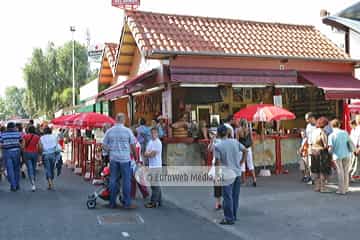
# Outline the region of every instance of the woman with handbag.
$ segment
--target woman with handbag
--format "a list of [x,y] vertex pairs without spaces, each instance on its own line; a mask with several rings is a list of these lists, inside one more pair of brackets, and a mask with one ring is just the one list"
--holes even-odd
[[331,123],[333,130],[329,137],[328,146],[329,144],[329,150],[332,154],[334,160],[336,164],[337,173],[338,177],[338,182],[339,186],[338,187],[337,194],[345,195],[349,190],[350,160],[351,152],[355,151],[355,147],[352,142],[347,132],[340,129],[341,124],[338,119],[333,119]]
[[328,151],[328,138],[324,130],[324,129],[328,124],[328,120],[324,117],[320,117],[316,123],[316,128],[313,132],[311,136],[312,140],[311,149],[310,148],[311,154],[311,170],[315,177],[315,186],[314,191],[324,193],[330,192],[325,187],[325,183],[326,177],[331,174],[331,163],[332,159]]
[[44,134],[40,139],[39,150],[42,154],[42,157],[45,170],[46,174],[46,178],[48,182],[48,190],[49,190],[53,189],[54,185],[53,181],[54,179],[54,173],[57,154],[61,151],[61,147],[58,146],[58,141],[56,136],[52,135],[52,131],[50,127],[45,127],[44,130]]
[[28,176],[30,181],[31,187],[32,185],[31,189],[33,192],[36,191],[35,181],[36,179],[36,168],[38,156],[38,146],[40,139],[40,138],[35,132],[35,127],[33,126],[29,126],[28,131],[28,133],[23,137],[24,141],[24,150],[23,148],[25,162],[28,172]]

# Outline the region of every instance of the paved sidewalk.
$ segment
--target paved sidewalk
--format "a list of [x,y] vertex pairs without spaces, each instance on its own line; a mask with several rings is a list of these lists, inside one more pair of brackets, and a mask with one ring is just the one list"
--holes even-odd
[[[340,196],[333,193],[323,194],[312,192],[311,185],[307,185],[299,181],[300,177],[295,174],[258,178],[258,187],[245,186],[241,188],[240,201],[239,221],[234,226],[223,226],[224,229],[244,239],[302,239],[318,239],[342,239],[344,238],[357,239],[360,234],[360,229],[358,226],[360,222],[360,184],[352,184],[352,193],[346,196]],[[192,212],[210,221],[214,222],[222,218],[222,211],[214,211],[214,205],[213,190],[209,187],[185,187],[169,188],[164,188],[164,197],[179,207]],[[329,186],[335,189],[335,186]]]
[[120,240],[124,239],[137,240],[173,240],[196,239],[219,240],[219,239],[238,240],[239,238],[206,220],[180,208],[166,201],[160,209],[145,209],[143,200],[139,199],[135,202],[138,206],[137,210],[110,209],[106,207],[107,202],[99,201],[95,210],[88,210],[86,206],[87,197],[96,187],[85,181],[68,169],[64,169],[63,175],[55,179],[55,191],[47,190],[45,177],[41,168],[38,177],[38,188],[36,192],[31,192],[28,180],[21,179],[21,190],[17,192],[10,192],[8,181],[0,181],[0,240],[106,240],[113,239]]

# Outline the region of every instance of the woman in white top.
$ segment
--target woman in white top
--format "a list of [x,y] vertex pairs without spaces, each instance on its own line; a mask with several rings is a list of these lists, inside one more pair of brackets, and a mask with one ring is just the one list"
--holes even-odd
[[52,135],[52,131],[51,128],[47,127],[44,130],[44,135],[40,138],[40,142],[39,146],[41,153],[42,151],[42,156],[47,179],[48,183],[48,188],[49,190],[53,189],[54,169],[55,168],[56,156],[58,153],[58,141],[56,136]]
[[[217,138],[217,131],[216,127],[209,129],[210,142],[208,146],[208,149],[212,156],[212,166],[209,173],[210,176],[215,177],[215,145],[219,143],[221,139]],[[215,210],[219,210],[222,209],[221,198],[222,200],[222,187],[214,181],[214,188],[215,206]]]

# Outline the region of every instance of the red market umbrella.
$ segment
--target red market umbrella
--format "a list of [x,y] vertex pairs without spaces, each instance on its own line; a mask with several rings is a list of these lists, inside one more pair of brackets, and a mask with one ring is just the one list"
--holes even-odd
[[249,121],[253,121],[253,118],[257,111],[262,108],[265,107],[270,106],[274,106],[270,104],[254,104],[256,105],[251,105],[247,107],[242,109],[234,114],[234,118],[237,119],[245,119]]
[[253,121],[262,122],[278,121],[283,120],[292,120],[296,118],[295,114],[283,108],[275,106],[264,106],[266,107],[259,108],[257,112],[255,113],[253,117]]
[[65,115],[55,118],[52,120],[51,119],[51,123],[57,126],[70,126],[74,118],[76,118],[78,114],[71,114],[69,115]]
[[[295,114],[291,113],[291,112],[283,108],[272,105],[259,104],[257,105],[251,106],[243,109],[235,114],[234,117],[238,119],[239,118],[245,118],[249,121],[256,122],[269,122],[275,120],[275,121],[296,119],[294,118],[296,118]],[[282,166],[281,159],[277,159],[276,162],[276,172],[280,172],[282,168]],[[260,173],[264,176],[270,176],[269,172],[265,167],[265,163],[264,165],[264,169],[262,173]],[[262,141],[263,150],[265,153],[265,141]]]
[[102,128],[105,124],[109,124],[114,125],[116,121],[112,118],[108,116],[98,113],[90,112],[86,112],[88,113],[79,113],[73,120],[72,118],[71,127],[78,128]]

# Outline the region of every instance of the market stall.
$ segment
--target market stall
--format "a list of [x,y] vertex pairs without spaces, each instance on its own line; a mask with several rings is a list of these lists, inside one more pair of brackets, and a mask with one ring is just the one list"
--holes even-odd
[[[218,122],[241,109],[259,103],[271,104],[283,107],[296,114],[297,119],[281,122],[269,122],[264,126],[266,150],[258,149],[261,136],[257,125],[253,125],[255,143],[254,147],[255,165],[262,165],[265,160],[271,165],[293,163],[297,161],[296,151],[300,142],[299,130],[305,127],[304,114],[311,111],[320,116],[343,118],[343,107],[348,98],[360,98],[360,82],[353,77],[354,67],[357,63],[312,26],[266,23],[153,13],[138,11],[125,11],[125,19],[116,60],[115,77],[121,76],[128,79],[109,88],[111,95],[108,99],[128,98],[130,122],[134,125],[139,117],[145,117],[148,121],[158,114],[166,117],[169,124],[168,136],[163,141],[165,161],[168,165],[198,165],[204,163],[203,148],[208,140],[202,129],[209,128],[214,120]],[[182,121],[187,122],[187,126],[175,127]],[[281,166],[276,167],[281,170]]]

